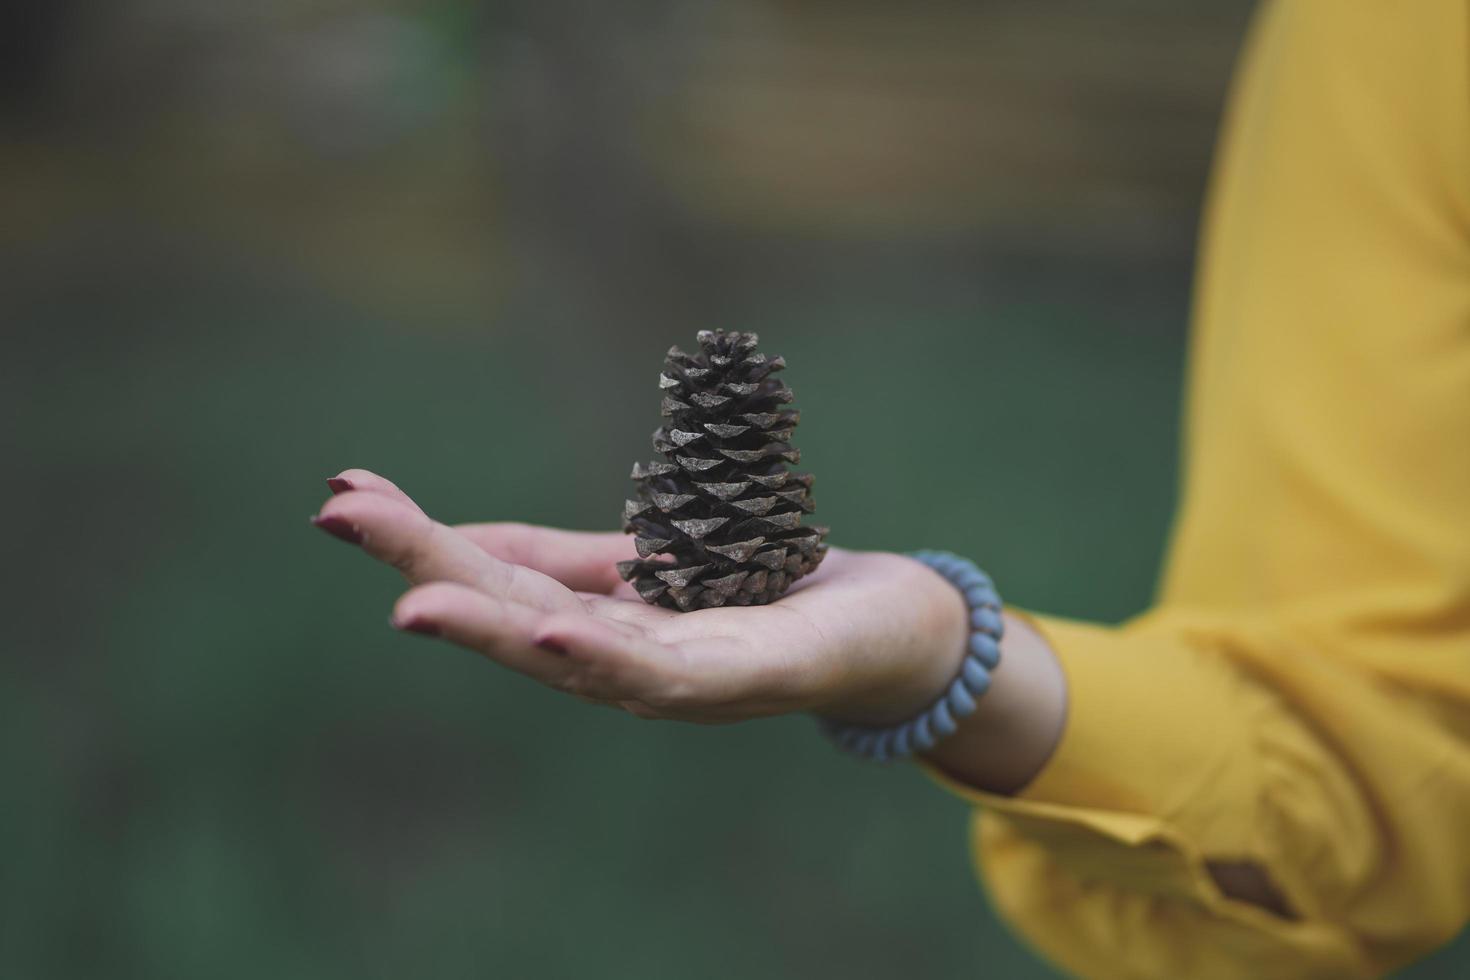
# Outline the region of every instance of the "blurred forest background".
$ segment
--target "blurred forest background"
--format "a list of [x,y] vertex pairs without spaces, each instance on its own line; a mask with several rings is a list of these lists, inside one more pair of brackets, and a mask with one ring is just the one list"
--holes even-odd
[[[1173,503],[1180,374],[1197,215],[1229,71],[1251,11],[1246,0],[848,3],[819,0],[259,1],[17,0],[0,13],[0,437],[12,523],[1,585],[10,603],[0,678],[0,974],[7,978],[665,977],[1050,977],[990,913],[966,860],[966,808],[909,768],[883,769],[839,757],[801,717],[721,729],[645,723],[563,699],[461,652],[394,634],[384,623],[399,583],[306,524],[339,469],[365,465],[396,479],[442,520],[513,518],[584,527],[614,527],[633,460],[647,458],[662,351],[706,326],[754,330],[789,361],[821,518],[841,545],[870,548],[948,547],[979,557],[1020,605],[1114,621],[1147,603]],[[1408,975],[1464,976],[1464,943]]]

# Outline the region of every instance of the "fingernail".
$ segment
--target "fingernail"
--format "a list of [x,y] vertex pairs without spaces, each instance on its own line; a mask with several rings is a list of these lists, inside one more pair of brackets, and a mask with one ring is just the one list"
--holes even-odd
[[401,620],[390,617],[390,624],[397,630],[429,636],[437,636],[441,634],[437,625],[419,616],[411,616]]
[[354,489],[353,483],[349,480],[339,476],[330,478],[326,481],[327,485],[334,495],[338,494]]
[[535,646],[546,651],[560,655],[565,655],[567,652],[566,648],[558,641],[550,637],[543,637],[532,641]]
[[340,517],[329,515],[325,516],[316,515],[311,518],[311,524],[336,537],[353,544],[360,544],[364,538],[356,526]]

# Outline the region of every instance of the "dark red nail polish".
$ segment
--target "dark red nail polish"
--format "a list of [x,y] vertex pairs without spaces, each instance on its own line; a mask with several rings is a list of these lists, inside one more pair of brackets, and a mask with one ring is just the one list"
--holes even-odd
[[326,481],[327,485],[334,495],[342,493],[354,489],[354,485],[350,480],[340,477],[333,477]]
[[437,625],[421,617],[413,616],[403,620],[389,620],[396,630],[429,636],[437,636],[441,634]]
[[324,516],[318,515],[311,518],[311,523],[335,537],[353,544],[360,544],[363,536],[357,527],[339,516]]
[[539,639],[534,640],[534,645],[543,650],[560,655],[565,655],[567,652],[566,648],[561,643],[554,639],[549,637],[544,637]]

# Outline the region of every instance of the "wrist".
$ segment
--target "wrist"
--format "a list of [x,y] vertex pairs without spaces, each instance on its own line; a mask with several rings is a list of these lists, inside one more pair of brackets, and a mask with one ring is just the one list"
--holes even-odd
[[966,654],[966,642],[969,632],[969,612],[962,593],[935,571],[915,559],[897,555],[872,556],[894,564],[889,574],[898,608],[876,611],[883,627],[864,631],[863,641],[853,644],[839,677],[812,711],[825,718],[840,723],[881,726],[905,721],[931,705],[954,679]]

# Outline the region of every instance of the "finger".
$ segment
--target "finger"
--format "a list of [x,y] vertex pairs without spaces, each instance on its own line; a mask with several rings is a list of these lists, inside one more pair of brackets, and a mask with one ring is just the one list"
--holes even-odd
[[438,636],[477,652],[498,663],[549,685],[558,686],[570,671],[566,656],[533,644],[533,633],[547,614],[525,606],[486,595],[466,585],[449,582],[435,582],[410,589],[396,602],[391,622],[395,628],[409,632]]
[[[556,617],[491,597],[465,586],[449,583],[435,583],[413,589],[400,598],[394,613],[394,625],[403,630],[436,634],[566,693],[588,700],[614,703],[632,697],[646,666],[635,659],[636,638],[617,635],[617,628],[597,623],[589,616],[564,614]],[[590,654],[590,644],[582,644],[577,656],[556,639],[549,639],[545,628],[548,624],[571,635],[596,637],[601,652]]]
[[[801,710],[811,704],[822,683],[817,666],[823,658],[809,654],[826,641],[808,617],[781,606],[708,609],[687,615],[644,603],[590,595],[583,600],[595,623],[609,622],[675,654],[664,674],[685,681],[651,693],[651,704],[659,717],[708,722],[717,722]],[[625,703],[626,709],[645,718],[649,715]],[[549,636],[555,628],[555,618],[543,629]]]
[[353,490],[331,498],[324,506],[313,522],[336,536],[361,545],[366,552],[397,569],[412,582],[450,581],[472,586],[494,596],[546,611],[583,609],[581,600],[556,581],[535,571],[496,559],[455,530],[432,520],[410,503],[377,492]]
[[416,503],[390,480],[364,469],[350,468],[327,480],[327,485],[334,495],[353,490],[364,490],[376,492],[401,500],[419,509]]
[[555,529],[520,523],[504,522],[460,525],[456,528],[494,557],[533,569],[556,579],[574,591],[608,594],[625,585],[616,573],[615,562],[637,557],[632,537],[614,532],[586,532]]
[[764,670],[750,666],[760,659],[743,636],[701,635],[676,643],[662,641],[652,632],[626,623],[610,622],[598,616],[569,617],[560,615],[546,619],[537,630],[536,642],[562,649],[572,661],[598,664],[618,677],[622,683],[598,690],[596,696],[609,699],[621,698],[622,707],[637,716],[707,723],[723,723],[794,710],[792,698],[783,690],[772,690],[764,682]]
[[680,650],[653,640],[643,629],[624,623],[617,623],[594,616],[559,614],[541,620],[532,639],[538,647],[559,652],[573,670],[560,687],[572,693],[610,701],[640,703],[658,711],[694,701],[695,691]]

